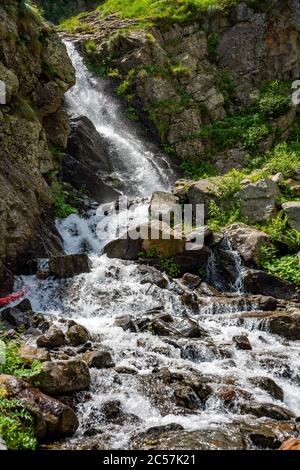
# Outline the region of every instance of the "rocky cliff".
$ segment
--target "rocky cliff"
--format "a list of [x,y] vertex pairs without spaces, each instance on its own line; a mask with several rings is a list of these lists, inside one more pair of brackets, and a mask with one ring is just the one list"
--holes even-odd
[[58,149],[62,149],[66,146],[69,129],[67,116],[61,107],[63,95],[75,81],[74,71],[63,44],[54,29],[42,19],[38,13],[30,4],[18,0],[9,0],[0,6],[0,78],[6,88],[6,104],[0,105],[0,225],[1,229],[0,244],[0,272],[5,273],[4,265],[14,270],[25,265],[32,255],[40,256],[61,250],[61,241],[54,227],[53,200],[51,190],[46,178],[58,167],[55,158]]
[[[217,149],[213,148],[208,126],[212,123],[232,115],[253,104],[258,93],[267,82],[277,80],[284,81],[299,78],[300,72],[299,39],[300,17],[300,1],[273,0],[269,2],[245,2],[224,11],[214,11],[196,14],[181,22],[145,18],[142,24],[140,19],[121,19],[113,14],[103,20],[99,19],[99,12],[92,13],[83,19],[84,23],[79,27],[80,37],[85,43],[85,48],[88,58],[95,65],[95,70],[119,80],[118,93],[127,100],[130,117],[147,120],[150,128],[154,124],[160,139],[166,150],[177,154],[180,160],[206,161],[208,154],[219,154],[211,159],[222,170],[228,170],[227,159],[233,159],[233,166],[242,164],[244,152],[235,150],[242,147],[238,139],[234,139],[228,144]],[[270,124],[262,122],[257,132],[265,136],[269,134],[262,126]],[[290,125],[294,118],[290,115],[283,125],[283,131]],[[228,123],[226,127],[232,127],[232,123]]]
[[70,16],[75,15],[81,12],[90,11],[97,7],[101,2],[101,0],[51,0],[34,0],[33,3],[35,3],[38,7],[42,8],[44,14],[47,19],[55,23],[62,19]]

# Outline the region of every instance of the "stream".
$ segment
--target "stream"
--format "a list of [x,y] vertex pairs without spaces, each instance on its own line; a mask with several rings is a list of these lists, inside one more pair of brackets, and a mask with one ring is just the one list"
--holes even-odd
[[[77,408],[80,426],[75,436],[61,444],[62,448],[74,448],[81,446],[116,449],[130,449],[132,438],[155,426],[163,426],[174,423],[183,427],[185,431],[223,430],[226,436],[233,436],[238,425],[256,425],[258,419],[240,411],[239,400],[283,406],[300,416],[300,353],[299,342],[292,342],[259,329],[259,316],[249,314],[257,311],[256,303],[243,302],[242,267],[241,259],[236,259],[237,279],[230,296],[217,297],[191,291],[179,280],[173,280],[164,275],[164,285],[160,287],[147,278],[137,263],[111,259],[101,253],[106,243],[116,237],[115,228],[123,215],[111,216],[109,239],[104,242],[97,235],[97,226],[103,222],[100,210],[90,212],[83,217],[73,214],[63,221],[58,221],[57,226],[63,238],[66,253],[80,252],[84,244],[88,245],[92,268],[90,273],[64,280],[53,279],[39,280],[34,276],[23,276],[22,281],[32,287],[29,296],[33,309],[57,321],[71,318],[89,329],[100,348],[110,350],[116,367],[108,369],[91,369],[92,383],[89,399],[82,398]],[[155,190],[169,191],[174,178],[169,163],[154,145],[143,141],[133,123],[126,119],[117,100],[106,91],[105,80],[93,77],[88,71],[74,45],[68,41],[67,48],[76,70],[77,82],[65,99],[68,112],[84,114],[93,122],[100,135],[109,142],[110,154],[114,170],[122,182],[123,193],[132,199],[140,198],[141,202],[132,213],[132,224],[146,220],[148,205],[147,199]],[[190,379],[204,377],[211,390],[208,397],[185,407],[179,399],[173,402],[172,389],[181,390],[180,373]],[[154,335],[147,331],[135,331],[118,326],[130,316],[132,323],[143,318],[161,318],[168,315],[173,335]],[[258,386],[252,379],[266,377],[274,380],[284,393],[283,403]],[[181,333],[193,322],[200,326],[207,334],[195,338]],[[252,350],[240,350],[235,347],[233,337],[248,335]],[[122,419],[107,416],[103,407],[108,401],[121,410]],[[195,309],[182,301],[182,293],[197,295],[199,308]],[[214,259],[210,261],[210,281],[220,289],[223,285],[214,269]],[[235,397],[230,407],[222,397],[224,388],[235,390]],[[157,380],[167,369],[173,378],[169,380]]]

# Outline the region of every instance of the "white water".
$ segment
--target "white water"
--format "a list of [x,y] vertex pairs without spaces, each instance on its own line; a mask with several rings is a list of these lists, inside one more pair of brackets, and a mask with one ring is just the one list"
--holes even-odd
[[[129,448],[131,435],[157,425],[179,423],[189,430],[223,426],[237,419],[242,421],[249,419],[225,408],[217,394],[218,390],[228,383],[232,383],[251,394],[253,402],[268,402],[285,406],[247,380],[252,377],[267,376],[274,379],[284,390],[284,404],[300,416],[300,355],[299,342],[292,343],[258,329],[258,320],[249,318],[241,319],[244,312],[221,305],[219,309],[212,308],[214,300],[207,297],[200,299],[202,307],[197,314],[182,304],[177,291],[181,289],[180,282],[169,282],[169,289],[161,289],[150,283],[144,283],[144,278],[134,263],[111,260],[99,254],[104,244],[97,237],[95,229],[102,218],[94,214],[89,218],[83,219],[75,215],[57,223],[64,240],[66,252],[79,252],[84,244],[88,243],[93,266],[91,273],[68,280],[53,280],[39,281],[34,276],[22,280],[33,287],[29,297],[35,310],[56,319],[71,318],[86,326],[95,336],[100,348],[109,349],[117,366],[133,367],[137,374],[118,374],[113,370],[92,370],[91,400],[81,403],[78,408],[80,428],[71,442],[86,441],[84,433],[92,426],[99,428],[99,441],[105,436],[107,448]],[[154,189],[168,189],[168,177],[153,163],[156,157],[131,131],[130,125],[121,117],[118,105],[105,95],[102,82],[91,77],[73,45],[69,43],[68,49],[77,71],[77,85],[68,95],[69,110],[86,114],[95,124],[99,132],[113,143],[118,157],[114,162],[119,173],[128,184],[128,193],[140,196],[148,196]],[[207,402],[205,409],[186,413],[168,405],[163,413],[142,386],[142,379],[155,368],[167,367],[175,372],[210,374],[217,378],[212,385],[214,392]],[[158,308],[172,315],[178,325],[185,322],[186,313],[195,318],[210,336],[200,340],[177,339],[181,349],[165,342],[169,338],[155,336],[148,333],[132,333],[114,325],[116,319],[128,314],[137,319],[150,310]],[[124,412],[131,413],[142,419],[140,423],[134,424],[126,421],[122,426],[104,422],[99,409],[102,404],[113,399],[120,400]],[[253,351],[240,351],[234,347],[232,336],[248,334]],[[144,216],[146,204],[134,216],[141,220]],[[287,366],[291,371],[286,378],[283,373]],[[266,364],[270,358],[274,359],[274,364]],[[250,310],[249,305],[245,305],[244,311]]]

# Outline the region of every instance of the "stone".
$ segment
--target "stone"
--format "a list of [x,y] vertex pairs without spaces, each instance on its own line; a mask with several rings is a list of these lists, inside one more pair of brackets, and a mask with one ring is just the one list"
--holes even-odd
[[257,270],[251,269],[245,269],[243,276],[243,280],[245,292],[250,294],[268,296],[274,297],[278,299],[290,300],[294,298],[297,299],[298,295],[296,287],[291,282],[285,281],[265,272]]
[[181,282],[190,289],[195,289],[200,286],[200,285],[202,281],[200,277],[189,273],[187,273],[182,277]]
[[249,379],[249,382],[255,386],[269,393],[273,398],[277,400],[282,401],[284,400],[284,393],[281,387],[272,379],[268,377],[254,377]]
[[8,450],[7,449],[7,447],[4,441],[0,435],[0,451]]
[[10,103],[11,99],[15,96],[17,95],[19,88],[19,82],[18,78],[15,73],[11,70],[7,68],[0,62],[0,80],[5,83],[6,101],[7,104]]
[[60,329],[53,325],[52,325],[47,332],[43,335],[38,337],[36,341],[38,347],[44,348],[51,349],[63,346],[65,345],[65,337],[64,333]]
[[9,294],[13,291],[14,283],[14,276],[12,272],[0,261],[0,297],[3,297]]
[[300,231],[300,202],[292,201],[291,202],[287,202],[281,205],[284,211],[284,213],[287,215],[288,219],[288,223],[290,227],[296,230]]
[[300,450],[300,438],[296,438],[292,437],[287,440],[283,442],[279,450],[284,451]]
[[226,234],[231,244],[233,249],[238,251],[238,252],[243,259],[245,263],[259,265],[261,256],[261,248],[268,246],[271,244],[269,236],[265,233],[261,231],[248,226],[242,223],[238,223],[229,226],[226,230]]
[[235,344],[236,349],[241,350],[247,351],[252,350],[252,347],[249,340],[247,336],[234,336],[232,339]]
[[5,309],[1,312],[1,317],[2,321],[5,321],[9,323],[13,329],[22,329],[22,328],[26,330],[30,328],[30,323],[31,317],[34,313],[31,311],[21,311],[18,306],[14,307],[9,307]]
[[59,401],[46,395],[40,391],[32,387],[26,382],[15,377],[7,375],[0,375],[0,382],[1,396],[10,399],[16,399],[21,401],[24,406],[35,418],[34,423],[36,433],[39,440],[46,438],[54,438],[65,437],[73,435],[79,426],[78,420],[73,410]]
[[46,362],[44,361],[49,361],[51,360],[50,353],[46,350],[36,348],[26,344],[25,344],[20,347],[18,354],[21,359],[30,364],[35,361]]
[[280,193],[280,192],[276,183],[269,179],[263,179],[253,183],[249,183],[242,189],[236,193],[235,198],[240,204],[241,215],[246,218],[250,224],[253,224],[265,222],[276,215],[277,211],[276,206],[276,201]]
[[166,289],[168,286],[168,281],[167,277],[162,274],[162,273],[152,266],[141,265],[137,267],[138,271],[143,277],[141,281],[141,284],[146,284],[150,283],[150,284],[158,286],[159,288]]
[[87,254],[75,254],[71,255],[66,255],[55,257],[51,257],[49,260],[49,266],[51,275],[61,278],[73,277],[80,274],[90,272],[91,266],[90,261]]
[[111,368],[115,367],[115,364],[109,351],[102,351],[92,350],[94,351],[89,351],[84,354],[83,357],[83,361],[91,368],[102,369],[107,368]]
[[209,179],[204,179],[197,182],[191,185],[188,190],[187,194],[188,202],[194,206],[199,205],[204,205],[205,220],[209,219],[210,210],[210,206],[213,201],[217,203],[219,199],[218,194],[217,180],[213,178]]
[[179,200],[176,196],[171,193],[164,192],[154,192],[151,198],[149,208],[149,212],[151,219],[158,220],[162,217],[162,220],[170,226],[172,215],[176,214],[179,206],[181,215],[181,207],[179,204]]
[[135,415],[123,412],[121,401],[117,400],[112,400],[103,404],[100,409],[100,413],[103,415],[105,421],[109,423],[117,424],[118,425],[123,425],[126,421],[126,423],[130,422],[135,424],[140,422],[140,419]]
[[288,315],[280,314],[262,321],[261,328],[271,332],[271,333],[279,335],[289,340],[294,341],[300,340],[300,314],[292,314]]
[[66,336],[70,345],[76,347],[84,344],[90,339],[90,335],[87,329],[81,325],[76,324],[71,326],[70,326],[68,330],[67,331]]
[[266,403],[244,402],[246,403],[241,404],[241,414],[248,414],[256,416],[258,418],[266,417],[278,421],[289,421],[295,418],[294,413],[287,409],[277,405]]
[[39,383],[39,388],[45,393],[53,396],[83,391],[89,388],[91,380],[89,370],[85,362],[78,359],[71,359],[69,360],[57,360],[49,362],[44,362],[42,370],[35,376],[35,380]]

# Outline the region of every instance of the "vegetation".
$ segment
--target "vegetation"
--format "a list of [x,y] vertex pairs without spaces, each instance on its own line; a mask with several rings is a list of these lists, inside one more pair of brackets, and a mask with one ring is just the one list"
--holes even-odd
[[41,370],[42,364],[38,361],[34,361],[29,365],[18,355],[19,349],[19,345],[17,341],[10,341],[5,343],[5,362],[0,364],[0,374],[12,375],[20,379],[34,380],[34,378]]
[[53,197],[54,201],[54,206],[55,214],[57,218],[65,218],[74,213],[76,213],[76,210],[70,205],[66,202],[66,198],[68,195],[68,193],[64,188],[63,184],[56,180],[52,182],[51,187]]
[[179,276],[181,271],[179,266],[176,262],[172,257],[168,257],[164,255],[158,253],[158,251],[156,247],[152,247],[146,252],[142,252],[138,254],[142,258],[149,259],[153,259],[153,258],[157,260],[159,265],[163,271],[164,270],[170,277],[175,277]]
[[298,286],[300,286],[300,269],[298,257],[295,255],[290,255],[280,256],[278,252],[275,248],[271,247],[263,247],[261,250],[261,265],[265,271],[271,274],[288,281],[292,282]]
[[214,165],[210,162],[194,163],[190,160],[186,160],[181,163],[180,167],[184,172],[185,176],[190,179],[193,180],[197,181],[197,180],[209,177],[213,177],[218,175],[218,171]]
[[[34,431],[34,419],[19,400],[0,398],[0,433],[5,442],[8,449],[11,450],[33,450],[37,447],[37,442]],[[1,388],[0,390],[0,396],[1,398]]]

